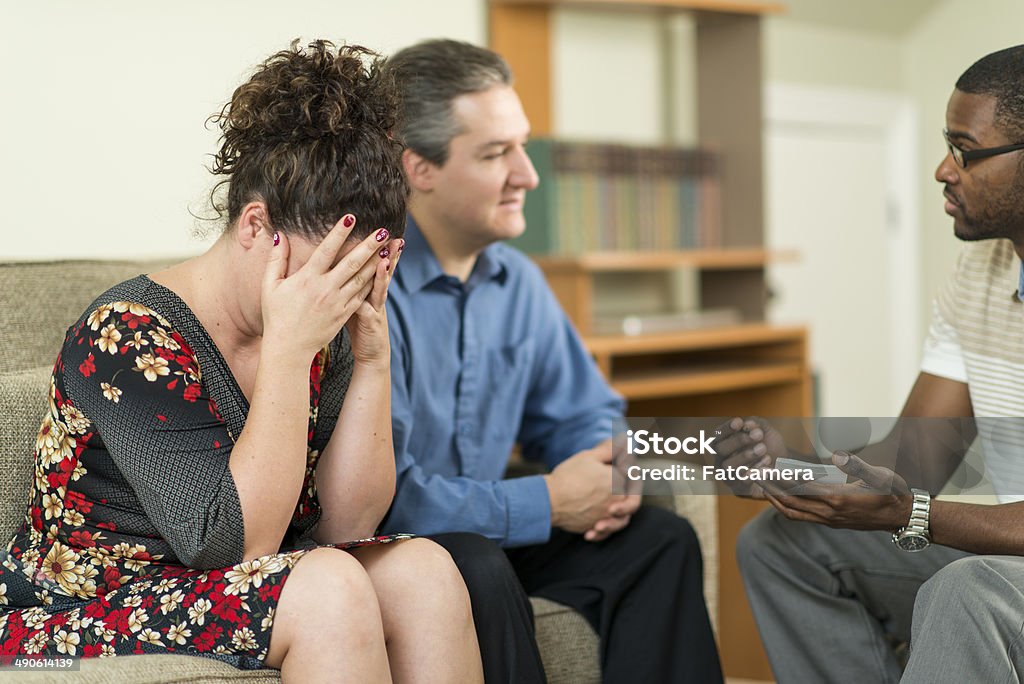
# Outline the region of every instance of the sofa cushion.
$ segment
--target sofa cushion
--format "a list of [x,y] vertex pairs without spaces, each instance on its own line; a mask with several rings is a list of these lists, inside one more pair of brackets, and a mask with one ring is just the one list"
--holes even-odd
[[47,408],[47,397],[52,367],[45,366],[16,372],[0,373],[0,503],[0,544],[5,544],[25,515],[33,465],[35,440]]
[[568,607],[543,598],[531,597],[531,602],[535,617],[537,643],[549,683],[598,684],[601,680],[598,636],[583,616]]
[[4,303],[0,310],[0,345],[5,351],[0,357],[0,373],[43,365],[52,365],[63,341],[67,329],[96,297],[114,284],[137,275],[157,271],[174,262],[161,261],[97,261],[13,262],[0,263],[0,289],[4,294]]

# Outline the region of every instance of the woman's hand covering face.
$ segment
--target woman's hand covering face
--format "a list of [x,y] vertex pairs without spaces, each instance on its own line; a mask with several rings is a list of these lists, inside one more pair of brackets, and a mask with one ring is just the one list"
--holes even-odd
[[[264,341],[283,346],[296,353],[311,357],[330,342],[364,305],[370,307],[359,315],[365,322],[349,328],[356,360],[376,361],[380,354],[380,334],[383,327],[383,347],[389,356],[384,305],[387,289],[402,243],[397,246],[387,241],[387,231],[382,229],[371,234],[346,251],[344,247],[357,222],[349,213],[339,220],[302,266],[291,275],[287,274],[290,249],[287,235],[275,232],[273,239],[278,242],[271,250],[262,285],[262,306]],[[384,320],[369,321],[376,316]]]

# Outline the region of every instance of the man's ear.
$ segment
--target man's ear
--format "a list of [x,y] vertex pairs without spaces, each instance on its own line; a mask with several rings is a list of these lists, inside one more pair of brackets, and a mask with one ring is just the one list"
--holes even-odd
[[416,152],[408,148],[403,151],[402,162],[406,176],[412,189],[422,192],[429,192],[433,189],[439,167]]
[[265,202],[259,201],[251,201],[244,206],[234,229],[234,238],[242,246],[247,249],[252,248],[257,242],[259,238],[268,236],[272,238],[274,232],[269,220],[269,214]]

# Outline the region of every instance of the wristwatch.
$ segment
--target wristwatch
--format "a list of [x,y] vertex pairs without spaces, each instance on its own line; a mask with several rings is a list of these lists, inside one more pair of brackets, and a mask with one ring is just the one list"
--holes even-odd
[[902,550],[910,552],[918,552],[928,547],[930,543],[929,521],[931,497],[928,491],[917,489],[911,489],[913,496],[913,503],[909,523],[893,534],[893,543]]

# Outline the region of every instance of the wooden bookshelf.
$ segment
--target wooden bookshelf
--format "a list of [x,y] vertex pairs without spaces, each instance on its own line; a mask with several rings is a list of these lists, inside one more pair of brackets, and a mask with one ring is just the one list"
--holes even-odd
[[[768,292],[765,277],[766,265],[794,259],[795,255],[764,250],[761,17],[784,11],[780,3],[743,0],[489,0],[489,46],[505,56],[516,75],[516,87],[537,138],[554,134],[552,86],[552,26],[556,12],[602,10],[692,14],[696,28],[696,88],[698,144],[716,152],[722,160],[718,181],[721,199],[721,248],[640,253],[600,252],[575,256],[537,258],[551,286],[611,384],[628,398],[632,416],[710,416],[759,415],[767,417],[810,416],[812,412],[806,329],[774,326],[764,324]],[[742,325],[635,336],[592,334],[597,279],[656,278],[658,271],[694,270],[701,309],[727,308],[740,312]],[[767,681],[773,678],[745,597],[734,553],[736,537],[744,524],[766,506],[762,503],[722,496],[718,501],[719,573],[718,640],[726,676]]]

